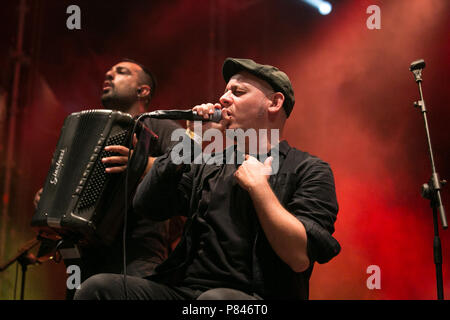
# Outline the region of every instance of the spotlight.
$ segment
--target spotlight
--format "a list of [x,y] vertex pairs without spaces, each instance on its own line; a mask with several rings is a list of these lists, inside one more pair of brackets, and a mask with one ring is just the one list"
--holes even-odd
[[323,1],[319,6],[319,12],[323,15],[327,15],[331,12],[332,8],[331,4],[328,2]]
[[302,1],[307,3],[312,6],[313,6],[319,10],[320,14],[325,15],[327,15],[332,11],[332,7],[330,3],[326,1],[320,0],[302,0]]

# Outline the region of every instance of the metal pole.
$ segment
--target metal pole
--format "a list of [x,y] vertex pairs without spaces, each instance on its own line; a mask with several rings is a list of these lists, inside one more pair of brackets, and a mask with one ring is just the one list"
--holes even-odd
[[435,167],[428,123],[426,112],[427,112],[423,95],[421,83],[422,83],[422,71],[425,67],[425,61],[421,59],[411,63],[410,70],[413,72],[415,80],[418,85],[419,90],[420,100],[414,103],[414,107],[419,107],[423,116],[426,135],[432,171],[432,174],[429,182],[422,185],[422,189],[421,192],[423,197],[430,200],[430,204],[433,212],[433,223],[434,229],[433,250],[436,275],[437,297],[438,300],[444,300],[443,276],[442,271],[442,253],[441,242],[439,236],[438,217],[438,211],[439,209],[443,230],[448,228],[445,212],[440,194],[441,187],[446,183],[445,179],[441,181]]

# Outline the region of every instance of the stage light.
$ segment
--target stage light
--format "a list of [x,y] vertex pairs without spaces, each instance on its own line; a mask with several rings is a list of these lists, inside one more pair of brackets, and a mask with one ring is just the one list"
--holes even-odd
[[326,15],[330,13],[332,9],[332,7],[330,3],[326,2],[322,2],[319,6],[319,11],[322,15]]
[[320,14],[324,15],[328,15],[331,12],[332,8],[331,4],[329,2],[321,0],[303,0],[303,2],[305,2],[312,6],[313,6],[319,10]]

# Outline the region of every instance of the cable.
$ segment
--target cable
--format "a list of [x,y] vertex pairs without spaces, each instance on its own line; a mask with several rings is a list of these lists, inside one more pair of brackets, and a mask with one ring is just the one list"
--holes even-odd
[[128,203],[128,171],[130,163],[131,155],[131,150],[133,146],[133,138],[138,124],[142,116],[141,114],[136,120],[134,124],[133,129],[130,136],[128,145],[129,149],[126,169],[125,170],[125,195],[124,212],[123,235],[122,243],[123,247],[123,280],[125,295],[125,300],[128,300],[127,276],[127,270],[126,247],[126,239],[127,225]]

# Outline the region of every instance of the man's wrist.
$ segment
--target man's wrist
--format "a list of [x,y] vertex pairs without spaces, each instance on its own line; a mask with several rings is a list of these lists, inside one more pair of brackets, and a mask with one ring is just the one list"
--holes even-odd
[[263,179],[256,181],[248,186],[247,189],[247,190],[252,197],[252,195],[256,196],[260,194],[263,194],[270,190],[271,191],[272,190],[269,183],[268,184],[268,180],[264,178],[265,179]]

